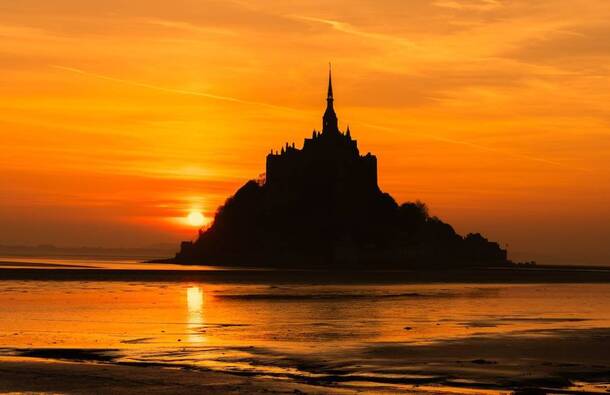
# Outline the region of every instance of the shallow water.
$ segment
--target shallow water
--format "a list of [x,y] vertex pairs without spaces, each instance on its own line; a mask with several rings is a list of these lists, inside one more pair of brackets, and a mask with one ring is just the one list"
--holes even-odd
[[[595,352],[582,356],[572,353],[548,355],[544,349],[537,351],[523,339],[533,339],[538,345],[542,339],[567,334],[593,333],[610,328],[610,284],[503,285],[451,284],[415,285],[250,285],[187,283],[122,282],[0,281],[0,346],[6,356],[32,349],[31,356],[80,359],[106,358],[116,362],[156,363],[196,366],[243,374],[251,374],[365,386],[369,385],[401,386],[419,383],[430,385],[455,386],[465,392],[467,388],[503,387],[497,377],[507,380],[534,365],[540,367],[572,363],[591,364],[603,368],[610,364],[610,357]],[[39,348],[70,349],[93,349],[75,357],[56,351],[41,355]],[[489,377],[490,368],[498,371]],[[515,354],[511,347],[523,351]],[[578,385],[590,385],[585,380]]]

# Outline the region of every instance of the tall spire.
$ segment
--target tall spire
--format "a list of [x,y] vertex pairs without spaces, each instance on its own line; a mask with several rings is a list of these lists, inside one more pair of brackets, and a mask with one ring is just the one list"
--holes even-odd
[[331,67],[329,62],[329,77],[328,81],[327,102],[327,107],[323,117],[323,126],[322,133],[331,132],[335,132],[339,134],[337,117],[333,107],[334,97],[333,99],[332,82]]
[[328,85],[327,100],[333,100],[332,81],[331,69],[331,65],[329,61],[329,72]]

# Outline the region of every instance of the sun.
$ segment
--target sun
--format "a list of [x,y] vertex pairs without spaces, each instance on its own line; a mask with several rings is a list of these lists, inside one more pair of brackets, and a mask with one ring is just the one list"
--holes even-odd
[[187,217],[188,224],[194,227],[200,227],[205,223],[205,219],[204,215],[200,212],[198,211],[190,211]]

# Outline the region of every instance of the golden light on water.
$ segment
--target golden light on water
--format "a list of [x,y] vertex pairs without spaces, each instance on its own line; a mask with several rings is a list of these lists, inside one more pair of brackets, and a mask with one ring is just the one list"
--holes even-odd
[[203,302],[204,296],[203,292],[200,287],[192,286],[187,289],[187,305],[189,313],[196,312],[201,312],[203,307]]
[[187,307],[188,311],[187,318],[187,341],[191,343],[200,343],[204,341],[204,336],[200,333],[204,322],[203,308],[204,302],[204,292],[199,286],[192,286],[187,289],[186,296]]

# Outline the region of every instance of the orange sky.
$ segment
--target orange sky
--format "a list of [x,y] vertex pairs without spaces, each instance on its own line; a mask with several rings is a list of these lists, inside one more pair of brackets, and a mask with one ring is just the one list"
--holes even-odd
[[511,257],[549,263],[610,264],[610,32],[610,3],[606,0],[546,0],[534,1],[473,0],[243,1],[147,0],[88,2],[73,0],[23,0],[0,5],[0,142],[0,244],[139,246],[191,238],[195,231],[180,221],[191,209],[201,209],[208,217],[240,184],[264,171],[265,153],[287,141],[299,144],[319,126],[324,107],[327,61],[333,61],[336,106],[341,129],[348,124],[362,151],[378,155],[380,186],[400,201],[423,199],[434,214],[454,225],[458,232],[478,231],[509,246]]

